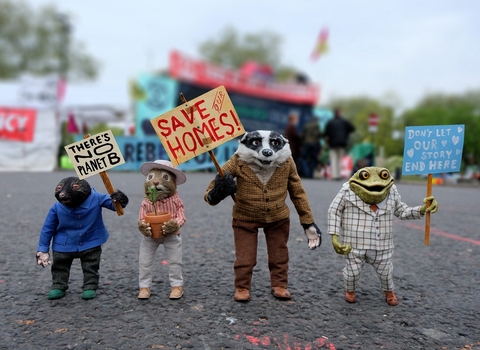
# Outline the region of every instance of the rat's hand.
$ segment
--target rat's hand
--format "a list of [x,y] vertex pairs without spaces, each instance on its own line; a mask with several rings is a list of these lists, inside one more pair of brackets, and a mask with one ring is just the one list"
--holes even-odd
[[164,236],[168,236],[176,234],[179,231],[180,227],[176,219],[171,219],[163,225],[162,228],[163,234]]
[[332,235],[332,244],[336,253],[342,255],[347,255],[351,250],[353,248],[347,245],[343,245],[338,242],[338,235]]
[[122,208],[125,208],[127,205],[129,201],[128,197],[121,191],[119,190],[116,191],[111,193],[110,196],[110,197],[114,203],[117,202],[121,204]]
[[424,205],[420,208],[420,212],[422,215],[428,212],[434,213],[437,212],[438,208],[438,203],[435,199],[434,196],[431,196],[424,198],[423,202],[426,203],[428,202],[426,201],[430,201],[430,206],[429,204],[428,208],[426,204]]
[[141,233],[145,236],[147,237],[151,237],[151,229],[150,224],[145,222],[146,221],[139,221],[138,224],[138,228]]
[[235,181],[232,175],[228,171],[224,171],[224,176],[216,175],[214,182],[214,186],[209,192],[207,198],[209,204],[214,205],[218,204],[221,201],[227,197],[234,194],[237,190],[237,186]]
[[52,264],[52,263],[49,258],[49,253],[37,252],[36,254],[37,260],[37,264],[42,266],[45,267]]
[[321,232],[317,225],[314,223],[310,224],[302,224],[303,227],[306,235],[308,239],[308,247],[312,250],[313,250],[320,246],[322,241],[321,240]]

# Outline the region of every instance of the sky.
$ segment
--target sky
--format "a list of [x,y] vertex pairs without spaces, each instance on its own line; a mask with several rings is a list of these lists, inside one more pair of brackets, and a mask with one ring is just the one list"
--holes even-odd
[[[325,105],[333,98],[367,96],[393,102],[400,108],[412,107],[427,94],[439,93],[459,94],[480,88],[480,22],[478,18],[480,2],[465,0],[370,0],[279,0],[194,0],[172,1],[150,0],[25,0],[35,8],[51,3],[61,12],[69,14],[75,40],[82,41],[87,52],[101,62],[102,67],[98,81],[86,84],[75,84],[67,88],[66,104],[114,104],[127,107],[130,103],[127,84],[141,73],[167,68],[169,53],[173,48],[200,60],[198,46],[207,40],[216,40],[229,25],[241,35],[269,30],[283,38],[281,64],[295,67],[321,88],[319,105]],[[312,61],[310,56],[321,28],[329,29],[329,51],[316,61]]]

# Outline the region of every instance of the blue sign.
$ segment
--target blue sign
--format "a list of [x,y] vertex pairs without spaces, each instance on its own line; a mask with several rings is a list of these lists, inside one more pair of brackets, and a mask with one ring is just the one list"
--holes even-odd
[[436,126],[424,126],[406,127],[405,132],[405,140],[402,175],[408,175],[460,172],[465,130],[465,125],[438,125]]

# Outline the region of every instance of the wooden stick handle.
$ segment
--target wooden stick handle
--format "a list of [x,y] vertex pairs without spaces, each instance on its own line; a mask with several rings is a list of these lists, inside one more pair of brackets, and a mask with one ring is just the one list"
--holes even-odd
[[[424,243],[427,247],[428,246],[430,242],[430,221],[431,213],[427,211],[425,221],[425,234]],[[427,197],[431,196],[432,194],[432,174],[428,174],[427,183]],[[427,208],[431,205],[431,201],[429,199],[426,203]]]
[[[116,191],[110,181],[109,177],[106,171],[104,171],[99,173],[100,176],[103,182],[108,193],[109,194],[110,194]],[[118,216],[122,216],[124,213],[123,209],[120,203],[116,202],[113,202],[113,204]],[[83,138],[85,139],[90,137],[90,134],[85,134]]]

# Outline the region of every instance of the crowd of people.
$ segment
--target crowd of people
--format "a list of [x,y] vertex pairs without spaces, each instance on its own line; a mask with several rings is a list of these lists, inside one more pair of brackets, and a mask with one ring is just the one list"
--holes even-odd
[[[289,140],[292,155],[300,175],[304,178],[315,178],[315,172],[325,170],[326,166],[330,164],[330,177],[334,180],[341,180],[341,161],[346,152],[349,137],[355,130],[355,126],[343,117],[339,108],[335,108],[333,118],[328,121],[322,134],[318,118],[313,118],[305,124],[302,131],[298,131],[298,116],[293,113],[289,115],[288,123],[283,135]],[[329,164],[321,160],[323,149],[321,139],[324,138],[324,145],[328,148]]]

